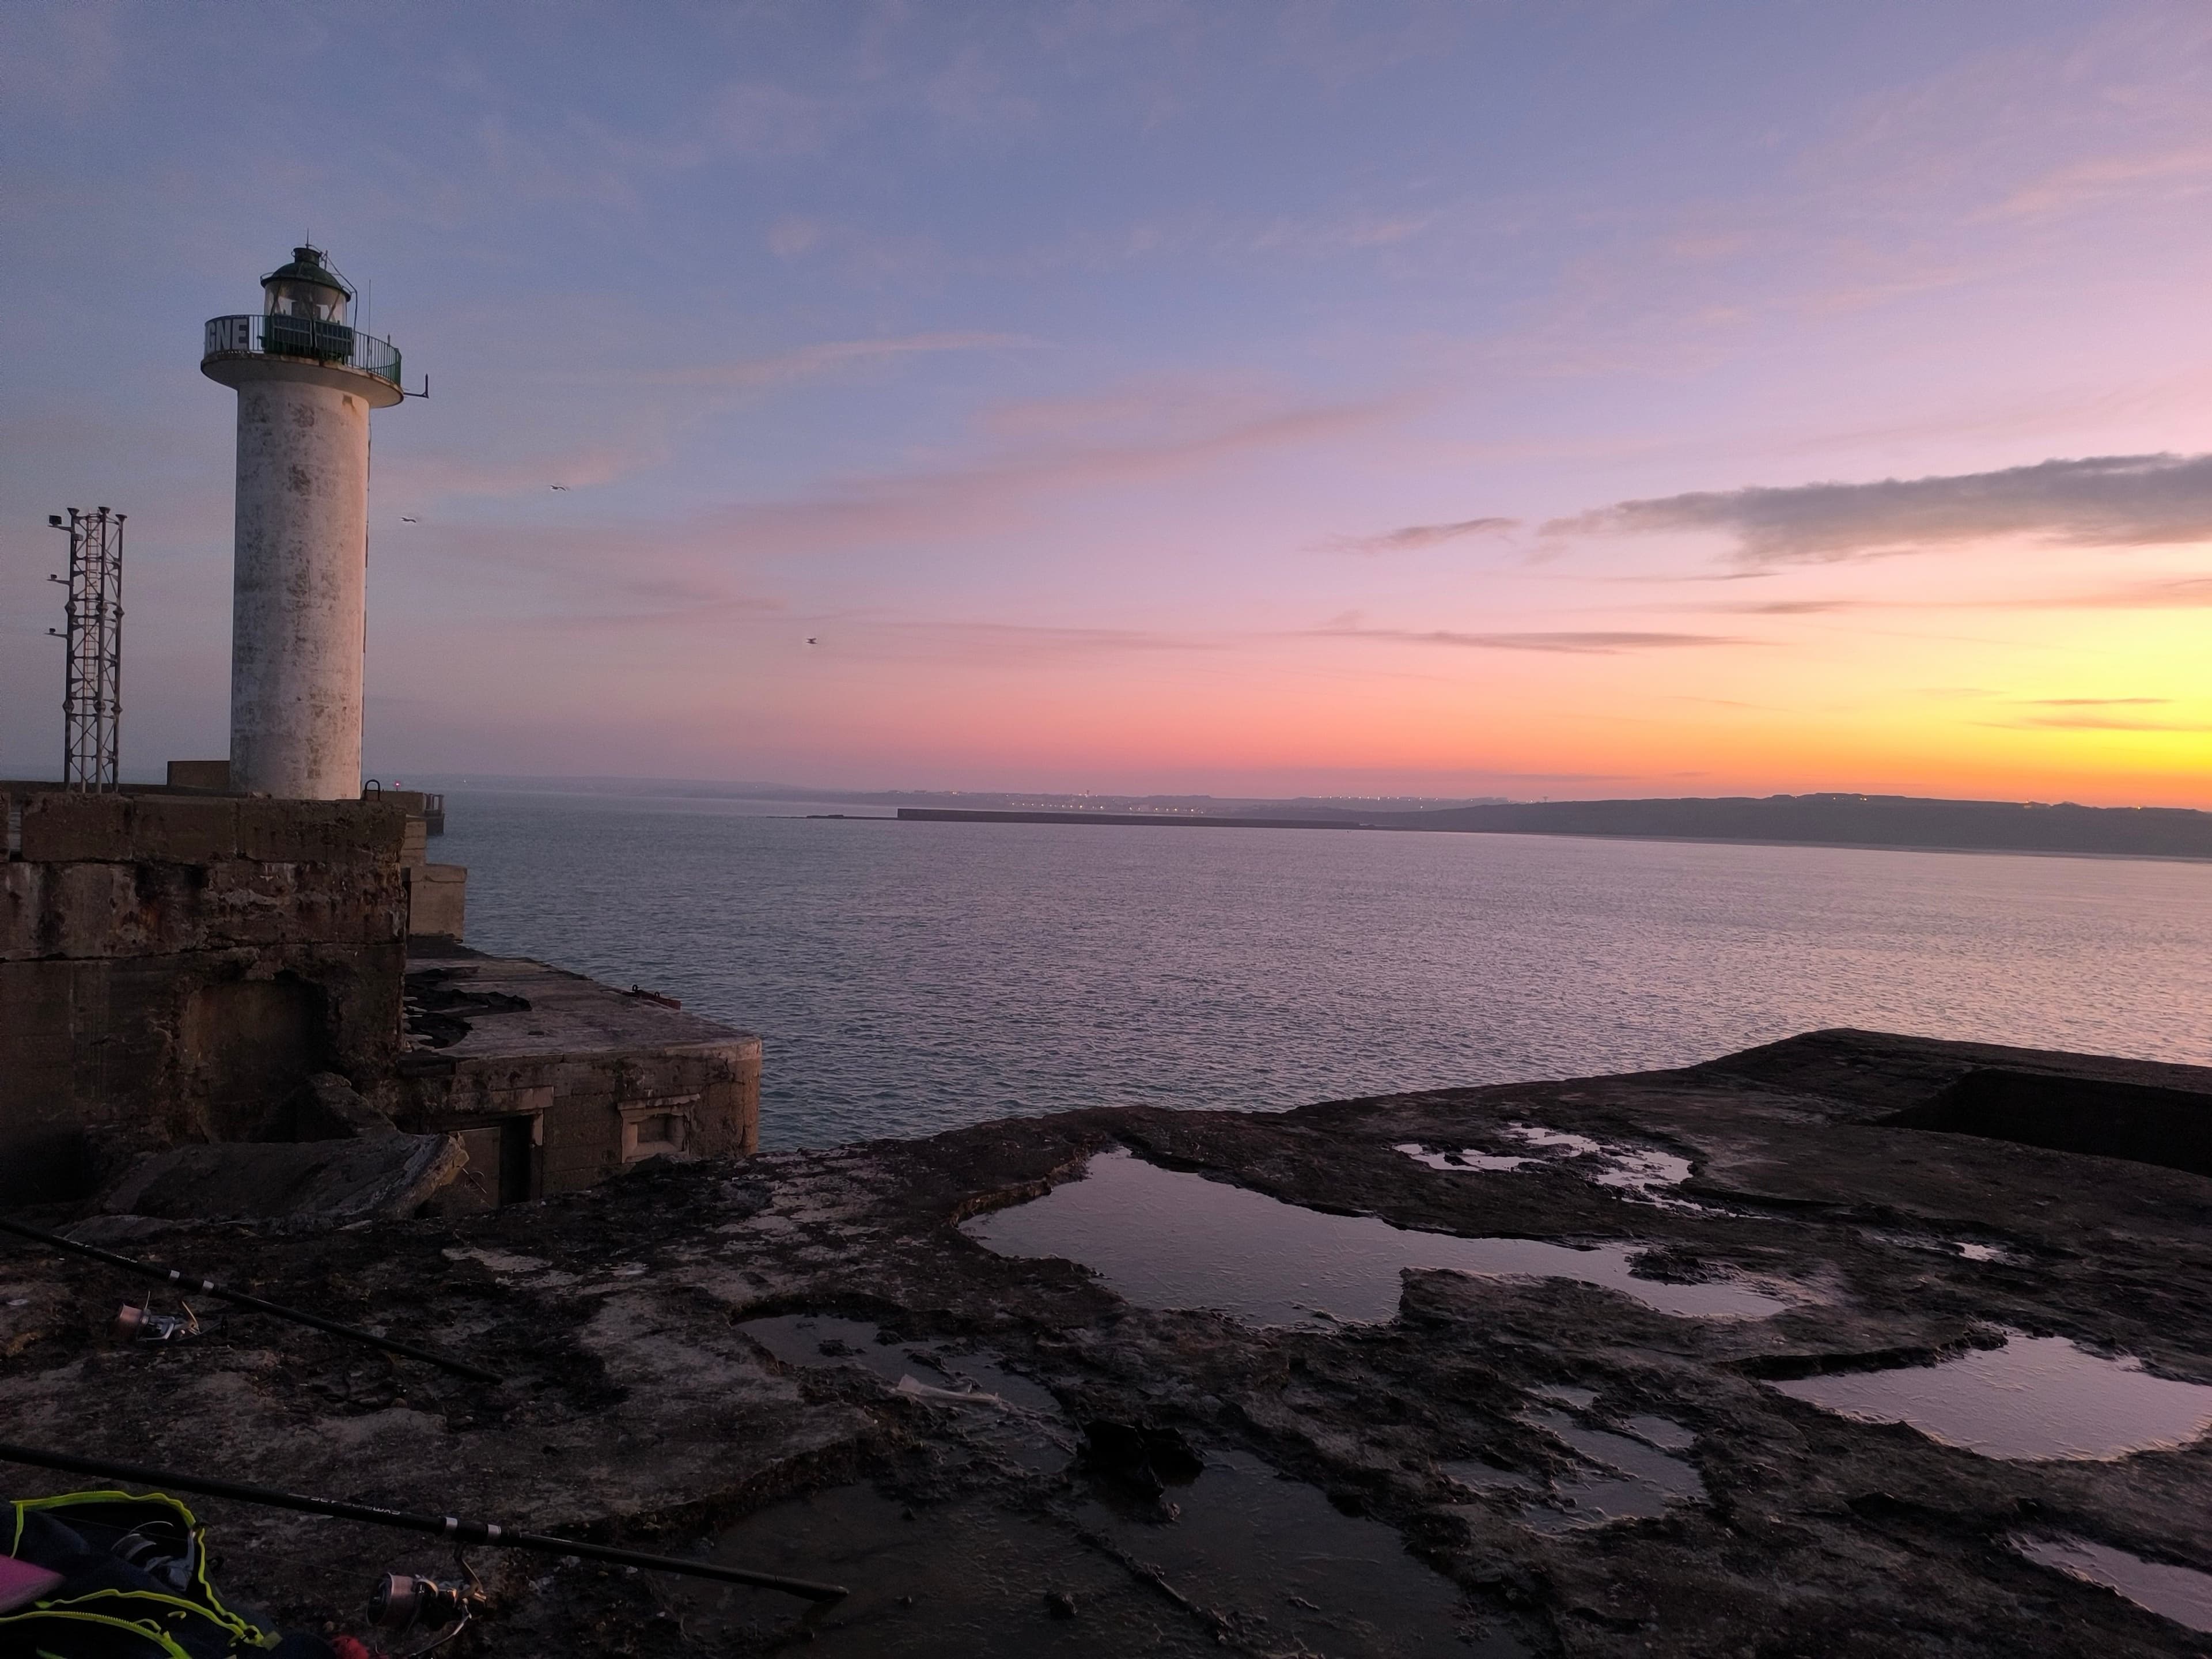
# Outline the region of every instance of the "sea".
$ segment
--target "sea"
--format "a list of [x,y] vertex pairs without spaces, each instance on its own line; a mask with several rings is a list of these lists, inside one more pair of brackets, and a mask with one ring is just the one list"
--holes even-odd
[[763,1036],[762,1144],[771,1148],[925,1135],[997,1116],[1105,1105],[1267,1109],[1383,1092],[1678,1066],[1819,1027],[1854,1027],[2212,1065],[2212,863],[1465,834],[902,822],[828,803],[448,790],[447,830],[432,856],[468,866],[468,943],[678,997],[687,1008]]

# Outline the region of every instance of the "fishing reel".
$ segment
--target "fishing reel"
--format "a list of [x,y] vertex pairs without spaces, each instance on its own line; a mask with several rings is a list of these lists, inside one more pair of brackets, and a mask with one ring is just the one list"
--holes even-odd
[[422,1576],[391,1573],[385,1575],[372,1595],[370,1619],[373,1626],[397,1636],[411,1630],[433,1630],[449,1626],[434,1642],[414,1651],[420,1655],[452,1639],[489,1601],[476,1572],[459,1553],[455,1563],[464,1578],[440,1580]]
[[145,1343],[164,1343],[185,1340],[201,1334],[203,1328],[197,1316],[186,1304],[181,1315],[155,1313],[149,1305],[134,1306],[126,1303],[117,1314],[113,1330],[119,1340]]

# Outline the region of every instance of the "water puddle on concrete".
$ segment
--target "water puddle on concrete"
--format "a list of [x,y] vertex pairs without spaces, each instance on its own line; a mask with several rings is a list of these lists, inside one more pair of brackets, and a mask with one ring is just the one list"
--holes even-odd
[[2008,1541],[2016,1551],[2031,1560],[2087,1583],[2109,1589],[2139,1607],[2196,1632],[2212,1634],[2212,1575],[2172,1565],[2151,1562],[2122,1550],[2080,1539],[2015,1537]]
[[796,1314],[742,1321],[738,1328],[784,1364],[810,1367],[852,1366],[871,1371],[902,1398],[948,1412],[970,1416],[997,1449],[1028,1468],[1054,1471],[1066,1466],[1074,1445],[1064,1413],[1050,1391],[1032,1379],[1006,1369],[990,1355],[955,1352],[936,1344],[885,1340],[878,1323],[829,1315]]
[[1565,1279],[1613,1290],[1665,1313],[1697,1317],[1763,1318],[1790,1304],[1741,1282],[1665,1283],[1635,1277],[1630,1269],[1641,1248],[1614,1244],[1582,1249],[1524,1238],[1461,1237],[1401,1229],[1374,1218],[1327,1214],[1197,1176],[1167,1170],[1119,1150],[1093,1157],[1081,1178],[1060,1184],[1044,1197],[971,1219],[962,1231],[1002,1255],[1065,1258],[1087,1267],[1124,1298],[1155,1309],[1216,1309],[1257,1327],[1379,1322],[1395,1316],[1403,1269],[1445,1269],[1481,1277]]
[[2020,1461],[2109,1461],[2138,1452],[2173,1449],[2194,1441],[2212,1427],[2212,1387],[2151,1376],[2133,1358],[2113,1360],[2088,1352],[2061,1337],[2033,1338],[2010,1333],[2002,1348],[1974,1351],[1937,1364],[1818,1376],[1769,1383],[1779,1391],[1859,1421],[1907,1424],[1934,1440],[1994,1458]]
[[[1690,1463],[1630,1435],[1588,1427],[1559,1413],[1538,1412],[1528,1419],[1568,1446],[1596,1468],[1553,1482],[1553,1506],[1532,1505],[1522,1512],[1522,1521],[1539,1532],[1559,1533],[1599,1526],[1618,1520],[1658,1517],[1674,1504],[1703,1500],[1706,1493],[1700,1477]],[[1663,1419],[1652,1419],[1686,1445],[1687,1431]]]
[[[1142,1522],[1089,1498],[1072,1514],[1012,1510],[982,1496],[908,1508],[860,1484],[774,1504],[746,1518],[714,1540],[712,1559],[844,1583],[853,1593],[814,1626],[809,1653],[917,1659],[1017,1659],[1017,1656],[1200,1655],[1223,1647],[1348,1659],[1521,1659],[1527,1650],[1503,1633],[1465,1639],[1456,1588],[1411,1557],[1390,1528],[1339,1513],[1314,1486],[1283,1479],[1249,1454],[1212,1450],[1194,1482],[1172,1488],[1176,1519]],[[674,1589],[688,1636],[769,1641],[797,1626],[795,1604],[766,1592],[688,1584]]]
[[1005,1368],[986,1355],[956,1352],[938,1345],[884,1340],[883,1328],[876,1322],[824,1315],[799,1314],[743,1321],[738,1328],[782,1362],[814,1367],[845,1364],[863,1366],[896,1385],[911,1382],[919,1389],[970,1395],[995,1401],[1015,1408],[1052,1416],[1061,1415],[1056,1399],[1042,1384]]
[[1673,1194],[1693,1173],[1689,1159],[1654,1149],[1613,1145],[1589,1137],[1535,1125],[1514,1123],[1504,1126],[1504,1133],[1535,1149],[1532,1156],[1505,1156],[1475,1148],[1431,1149],[1424,1143],[1398,1143],[1394,1150],[1428,1167],[1448,1172],[1513,1172],[1556,1167],[1638,1200],[1673,1208],[1704,1212],[1708,1208]]
[[[1701,1501],[1707,1496],[1701,1478],[1691,1463],[1669,1453],[1687,1450],[1695,1442],[1691,1431],[1668,1419],[1644,1414],[1621,1419],[1622,1432],[1591,1426],[1567,1413],[1538,1409],[1526,1418],[1574,1452],[1584,1465],[1570,1474],[1546,1480],[1474,1460],[1442,1463],[1439,1470],[1452,1482],[1478,1494],[1526,1494],[1517,1519],[1537,1532],[1557,1534],[1595,1528],[1617,1521],[1659,1517],[1674,1504]],[[1589,1389],[1544,1388],[1534,1391],[1582,1409],[1595,1398]]]

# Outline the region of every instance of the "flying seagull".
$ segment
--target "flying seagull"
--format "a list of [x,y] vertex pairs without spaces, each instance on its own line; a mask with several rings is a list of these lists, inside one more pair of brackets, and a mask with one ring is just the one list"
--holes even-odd
[[805,642],[810,646],[814,646],[818,645],[818,638],[810,636]]
[[569,488],[563,484],[554,483],[549,486],[552,489],[557,491],[565,491]]
[[418,523],[419,520],[416,518],[402,515],[401,521],[406,523],[412,524]]

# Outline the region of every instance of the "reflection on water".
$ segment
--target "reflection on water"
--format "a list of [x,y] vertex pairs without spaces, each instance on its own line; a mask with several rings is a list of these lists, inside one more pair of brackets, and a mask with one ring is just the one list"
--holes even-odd
[[969,1220],[962,1231],[1003,1255],[1060,1257],[1089,1267],[1119,1294],[1147,1308],[1219,1310],[1254,1326],[1383,1322],[1396,1315],[1401,1272],[1409,1268],[1449,1269],[1482,1277],[1567,1279],[1619,1291],[1662,1312],[1688,1316],[1757,1318],[1776,1314],[1790,1304],[1741,1283],[1669,1284],[1635,1278],[1629,1266],[1641,1247],[1613,1244],[1583,1250],[1522,1237],[1473,1238],[1401,1229],[1376,1218],[1322,1213],[1200,1176],[1164,1170],[1119,1150],[1091,1158],[1082,1178],[1060,1184],[1042,1198]]
[[[1521,1519],[1539,1532],[1559,1533],[1596,1526],[1617,1520],[1658,1517],[1673,1504],[1702,1500],[1706,1493],[1700,1476],[1688,1462],[1628,1435],[1587,1427],[1561,1412],[1537,1412],[1528,1418],[1599,1468],[1553,1481],[1553,1506],[1530,1505]],[[1665,1419],[1646,1419],[1669,1439],[1687,1445],[1687,1431]]]
[[[847,1584],[853,1595],[820,1617],[806,1640],[809,1653],[925,1659],[1027,1659],[1027,1656],[1200,1655],[1219,1651],[1232,1634],[1238,1650],[1333,1656],[1333,1659],[1524,1659],[1526,1650],[1501,1631],[1463,1640],[1459,1594],[1451,1583],[1417,1561],[1387,1525],[1341,1514],[1311,1485],[1284,1479],[1249,1453],[1211,1449],[1195,1481],[1174,1488],[1176,1518],[1141,1520],[1086,1498],[1068,1516],[1009,1508],[983,1496],[908,1507],[857,1483],[769,1505],[714,1539],[712,1559]],[[687,1633],[725,1642],[799,1634],[792,1601],[769,1592],[689,1582],[671,1591],[684,1604]]]
[[2141,1451],[2173,1449],[2197,1439],[2212,1426],[2212,1387],[2151,1376],[2133,1358],[2113,1360],[2087,1352],[2063,1338],[2032,1338],[2013,1334],[1999,1349],[1976,1350],[1936,1365],[1819,1376],[1771,1383],[1779,1391],[1860,1421],[1905,1423],[1941,1443],[2000,1459],[2108,1461]]
[[470,943],[659,990],[765,1038],[761,1135],[769,1147],[935,1132],[997,1115],[1103,1105],[1267,1109],[1361,1094],[1680,1065],[1816,1027],[1839,1025],[2204,1063],[2212,1060],[2201,988],[2212,981],[2212,865],[1480,836],[832,821],[758,815],[817,811],[798,805],[496,793],[453,788],[441,857],[470,866]]
[[2143,1608],[2198,1632],[2212,1633],[2212,1575],[2172,1565],[2150,1562],[2119,1549],[2075,1538],[2017,1538],[2011,1540],[2013,1547],[2029,1559],[2114,1591]]
[[[1539,1533],[1565,1534],[1626,1520],[1659,1517],[1675,1504],[1702,1501],[1706,1495],[1702,1479],[1691,1463],[1669,1453],[1689,1450],[1695,1438],[1686,1427],[1648,1413],[1621,1419],[1618,1429],[1594,1427],[1568,1412],[1546,1409],[1530,1412],[1525,1419],[1571,1450],[1579,1460],[1576,1471],[1548,1481],[1476,1459],[1442,1462],[1438,1471],[1455,1484],[1479,1494],[1506,1494],[1520,1498],[1519,1521]],[[1591,1406],[1596,1395],[1588,1389],[1547,1384],[1532,1392],[1570,1405],[1577,1414]]]

